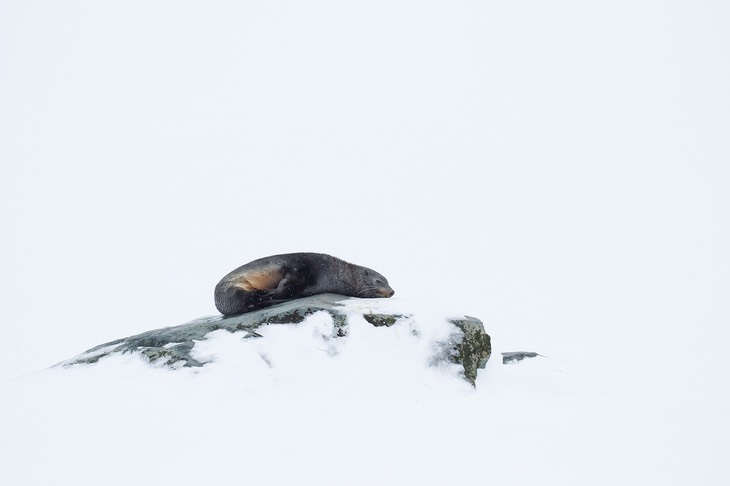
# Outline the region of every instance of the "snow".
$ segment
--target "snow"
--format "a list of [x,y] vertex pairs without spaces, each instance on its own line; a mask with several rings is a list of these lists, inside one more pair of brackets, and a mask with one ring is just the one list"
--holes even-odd
[[[127,2],[111,4],[80,0],[0,3],[0,269],[0,417],[0,484],[442,484],[456,482],[527,484],[727,484],[728,393],[726,348],[730,300],[729,219],[730,7],[721,2],[415,2]],[[221,333],[198,350],[221,358],[205,372],[153,368],[133,356],[113,357],[94,366],[62,369],[48,367],[103,342],[213,314],[212,289],[220,277],[248,260],[289,251],[320,251],[373,268],[387,276],[397,295],[385,305],[418,311],[417,325],[427,334],[447,312],[480,317],[493,340],[493,356],[474,388],[423,362],[427,340],[415,340],[406,328],[358,327],[355,335],[330,349],[319,337],[328,324],[315,318],[300,327],[270,329],[272,340],[247,343]],[[546,356],[503,367],[499,351],[532,350]]]

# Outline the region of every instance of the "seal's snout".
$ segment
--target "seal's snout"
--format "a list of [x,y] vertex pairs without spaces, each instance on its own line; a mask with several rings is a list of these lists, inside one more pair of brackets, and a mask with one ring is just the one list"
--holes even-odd
[[383,296],[388,298],[394,295],[394,293],[395,293],[393,289],[388,287],[381,290],[381,293]]

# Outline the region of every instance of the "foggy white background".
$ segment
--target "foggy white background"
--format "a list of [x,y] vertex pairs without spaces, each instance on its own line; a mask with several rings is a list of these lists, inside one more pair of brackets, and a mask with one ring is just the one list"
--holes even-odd
[[[716,451],[728,433],[725,348],[728,337],[729,260],[730,7],[724,2],[613,2],[463,1],[375,2],[0,1],[0,219],[1,376],[10,378],[49,366],[101,342],[215,313],[212,288],[223,275],[249,260],[281,252],[318,251],[371,267],[387,276],[399,300],[429,302],[482,318],[497,350],[534,350],[569,363],[585,384],[625,404],[650,403],[637,425],[673,400],[675,410],[652,429],[680,435],[678,451],[694,451],[698,430],[708,451]],[[686,421],[701,415],[707,420],[695,426]]]

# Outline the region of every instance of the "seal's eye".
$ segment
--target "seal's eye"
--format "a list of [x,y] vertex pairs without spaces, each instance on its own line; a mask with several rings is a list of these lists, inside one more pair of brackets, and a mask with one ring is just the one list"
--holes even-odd
[[373,282],[375,282],[375,284],[383,284],[383,281],[379,279],[377,279]]

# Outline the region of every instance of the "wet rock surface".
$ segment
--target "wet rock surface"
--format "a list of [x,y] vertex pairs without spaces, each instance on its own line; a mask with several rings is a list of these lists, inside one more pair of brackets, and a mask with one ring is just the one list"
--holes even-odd
[[[254,312],[233,316],[217,316],[201,318],[182,325],[158,329],[120,339],[94,347],[76,357],[58,364],[61,366],[71,366],[95,363],[105,357],[115,354],[138,353],[152,363],[174,368],[185,367],[202,367],[207,363],[194,358],[192,351],[197,341],[204,341],[209,333],[224,329],[232,333],[244,331],[242,339],[261,338],[257,330],[263,326],[281,324],[298,324],[314,313],[325,311],[332,317],[334,339],[346,336],[348,332],[348,316],[358,314],[375,327],[390,327],[402,319],[411,319],[409,314],[372,313],[365,307],[350,307],[343,305],[344,300],[352,302],[353,298],[332,294],[323,294],[295,300]],[[445,360],[462,365],[464,378],[474,385],[478,369],[483,368],[491,355],[490,337],[479,319],[466,316],[448,320],[454,327],[454,331],[445,342],[439,343],[432,364]]]

